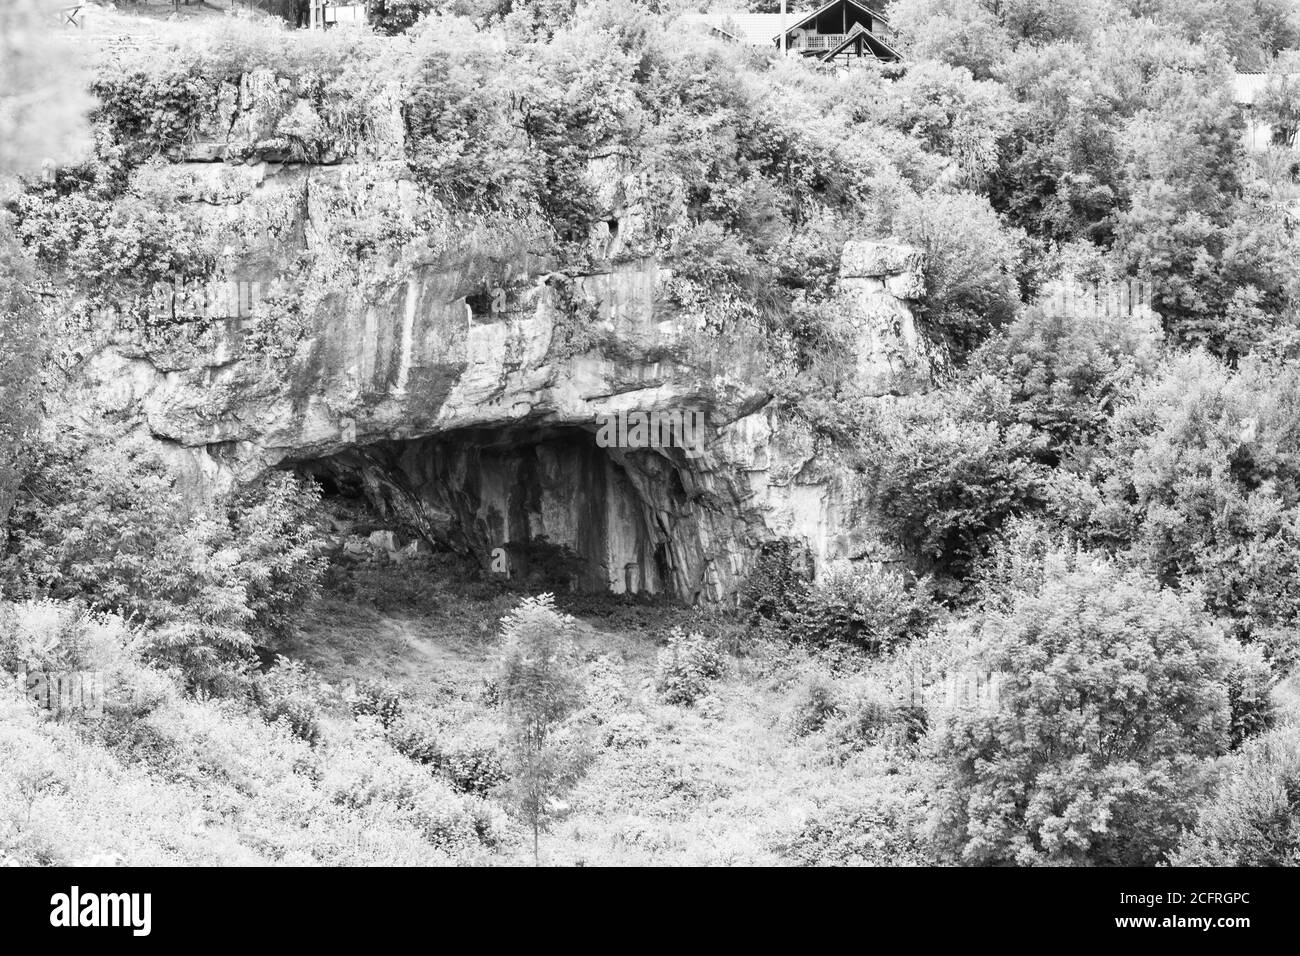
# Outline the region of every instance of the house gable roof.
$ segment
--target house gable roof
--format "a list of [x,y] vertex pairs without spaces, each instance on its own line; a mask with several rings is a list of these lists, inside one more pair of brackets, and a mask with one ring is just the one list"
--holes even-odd
[[[889,22],[887,18],[855,0],[832,0],[810,13],[805,15],[787,28],[787,32],[799,29],[805,24],[841,3],[845,3],[854,6],[871,17],[873,23],[877,20],[888,26]],[[776,41],[780,36],[780,26],[778,22],[777,33],[771,38]]]
[[855,30],[851,31],[838,46],[819,57],[820,62],[828,62],[847,48],[855,44],[860,40],[879,58],[891,58],[895,60],[901,60],[902,56],[887,43],[872,32],[862,27],[858,23]]
[[[686,13],[679,16],[675,22],[705,28],[715,35],[753,45],[770,47],[778,44],[781,34],[781,14],[716,13]],[[888,24],[887,19],[856,0],[831,0],[810,12],[787,11],[785,33],[790,34],[841,3],[850,4],[870,16],[873,22]],[[829,52],[831,56],[839,54],[851,42],[858,43],[858,31],[867,35],[864,42],[878,58],[901,60],[901,55],[879,36],[860,24],[839,47]],[[820,55],[818,59],[828,59],[828,55]]]

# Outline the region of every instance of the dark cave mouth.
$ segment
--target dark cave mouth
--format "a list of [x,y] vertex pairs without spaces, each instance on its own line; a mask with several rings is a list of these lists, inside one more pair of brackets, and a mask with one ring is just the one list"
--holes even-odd
[[551,426],[470,427],[427,437],[354,446],[324,457],[287,461],[281,466],[317,481],[328,509],[358,517],[363,531],[367,514],[376,528],[397,529],[398,542],[420,540],[430,547],[471,557],[484,572],[548,589],[593,593],[687,597],[678,586],[670,530],[663,525],[662,503],[666,498],[686,504],[676,463],[652,452],[626,453],[597,446],[593,433],[577,427]]

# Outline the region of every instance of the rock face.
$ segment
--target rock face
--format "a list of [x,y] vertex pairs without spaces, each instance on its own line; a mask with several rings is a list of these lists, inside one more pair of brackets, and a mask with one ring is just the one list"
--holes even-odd
[[[223,140],[199,139],[180,163],[140,170],[138,188],[178,198],[224,246],[213,281],[159,294],[150,314],[167,316],[166,335],[122,328],[87,342],[69,398],[91,428],[124,421],[164,444],[202,487],[217,488],[279,466],[352,479],[432,541],[472,553],[487,567],[516,571],[531,561],[571,560],[574,587],[672,594],[688,601],[722,601],[734,594],[764,541],[789,536],[803,541],[817,562],[862,556],[872,545],[868,509],[850,478],[816,457],[813,435],[757,388],[761,342],[710,337],[674,302],[672,272],[637,254],[634,176],[620,177],[618,157],[591,171],[607,189],[609,207],[592,227],[593,267],[582,275],[559,274],[546,246],[525,228],[464,230],[424,204],[391,143],[345,163],[273,163],[255,150],[233,148],[311,126],[309,111],[290,105],[275,126],[237,109],[220,121]],[[912,311],[924,288],[921,253],[896,242],[852,242],[844,248],[840,302],[859,333],[856,366],[872,395],[912,392],[928,384],[933,358],[916,329]],[[642,422],[640,413],[678,416]],[[256,100],[249,89],[228,98]]]

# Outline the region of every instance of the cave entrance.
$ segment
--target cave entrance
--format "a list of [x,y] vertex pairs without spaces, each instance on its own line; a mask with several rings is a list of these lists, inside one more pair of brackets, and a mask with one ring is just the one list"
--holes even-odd
[[364,499],[372,510],[437,547],[472,556],[485,572],[526,581],[546,581],[578,591],[623,594],[668,594],[693,600],[683,589],[666,517],[685,506],[685,493],[675,464],[665,456],[637,451],[632,459],[619,450],[598,447],[592,434],[577,427],[511,427],[463,429],[425,438],[388,441],[350,448],[325,457],[285,464],[316,479],[325,493]]

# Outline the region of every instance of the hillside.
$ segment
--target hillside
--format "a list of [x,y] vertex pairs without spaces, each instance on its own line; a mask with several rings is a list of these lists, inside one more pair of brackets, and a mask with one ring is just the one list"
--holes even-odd
[[[980,0],[898,0],[870,14],[890,41],[821,60],[858,34],[801,29],[790,54],[652,2],[506,3],[371,3],[371,29],[295,30],[275,16],[209,4],[88,8],[84,29],[36,29],[0,70],[10,90],[0,114],[0,670],[0,863],[22,865],[713,865],[1040,866],[1295,865],[1300,848],[1296,661],[1300,656],[1300,306],[1294,59],[1300,16],[1289,2],[1239,3],[1225,20],[1199,0],[984,3]],[[1263,70],[1248,111],[1236,76]]]

